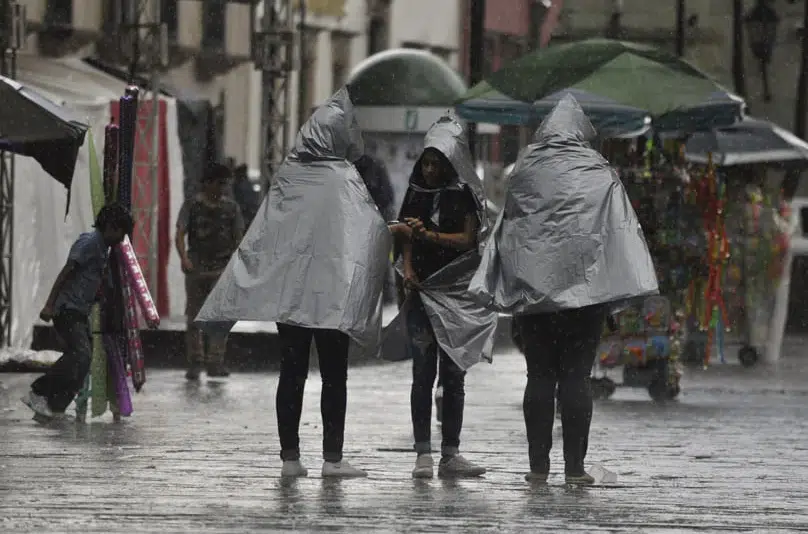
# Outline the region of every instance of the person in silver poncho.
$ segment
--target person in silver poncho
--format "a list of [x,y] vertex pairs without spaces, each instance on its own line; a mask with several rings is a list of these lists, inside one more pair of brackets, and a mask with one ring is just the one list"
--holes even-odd
[[392,237],[354,164],[363,154],[362,139],[347,88],[343,88],[322,105],[300,129],[294,146],[276,174],[269,191],[239,247],[196,318],[204,329],[229,329],[238,320],[276,321],[282,354],[276,405],[284,477],[307,476],[307,471],[300,460],[299,427],[312,338],[316,342],[322,380],[321,407],[323,422],[323,477],[358,477],[366,473],[342,460],[347,393],[346,389],[349,347],[353,341],[362,350],[376,351],[381,334],[381,298]]
[[[431,454],[431,425],[432,391],[438,369],[442,380],[442,444],[438,475],[445,477],[470,477],[484,475],[485,469],[472,463],[459,454],[459,449],[464,407],[464,377],[468,368],[481,361],[491,361],[497,314],[475,303],[465,290],[480,261],[478,244],[488,230],[482,186],[473,168],[464,127],[451,112],[438,120],[426,134],[425,149],[414,168],[399,218],[405,223],[392,227],[394,232],[402,237],[401,271],[409,293],[395,322],[403,321],[407,337],[404,343],[413,362],[413,380],[411,392],[411,412],[417,458],[413,476],[417,478],[432,478],[433,462]],[[387,331],[396,330],[395,324]]]
[[504,208],[487,242],[481,263],[468,289],[484,305],[513,315],[526,359],[528,376],[523,405],[529,447],[530,481],[545,482],[549,473],[556,386],[561,407],[566,482],[587,485],[595,481],[584,469],[592,411],[592,398],[589,380],[604,321],[611,308],[632,299],[658,293],[654,267],[638,220],[619,177],[606,160],[588,144],[596,132],[573,96],[565,96],[537,130],[533,142],[522,151],[508,183]]

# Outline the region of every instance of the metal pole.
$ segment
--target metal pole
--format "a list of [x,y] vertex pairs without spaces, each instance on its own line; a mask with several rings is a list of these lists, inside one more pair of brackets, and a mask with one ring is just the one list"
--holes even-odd
[[298,75],[298,110],[297,125],[298,129],[303,125],[306,119],[308,112],[306,108],[308,100],[308,90],[306,76],[308,60],[308,56],[306,28],[307,9],[306,0],[300,2],[299,34],[300,68]]
[[[273,150],[274,138],[272,124],[272,114],[275,106],[274,95],[274,78],[272,73],[265,64],[262,68],[262,77],[261,81],[262,87],[261,129],[262,141],[261,154],[262,152],[261,169],[262,191],[265,195],[268,190],[273,171]],[[268,35],[273,29],[275,5],[273,0],[264,0],[263,5],[264,11],[261,20],[261,31]],[[275,56],[277,52],[275,46],[267,46],[264,42],[263,53]]]
[[[470,0],[469,66],[469,86],[474,86],[482,80],[483,76],[484,54],[485,34],[484,36],[485,20],[485,14],[486,4],[485,0]],[[476,162],[477,126],[475,123],[470,123],[468,134],[469,147],[472,157]]]
[[807,130],[806,123],[808,119],[808,0],[805,0],[805,4],[803,16],[803,24],[801,44],[801,54],[800,69],[797,88],[795,116],[795,134],[801,138],[806,139]]
[[[13,153],[0,151],[0,256],[0,328],[0,345],[10,346],[12,342],[13,304],[14,226],[14,207],[15,161]],[[12,79],[16,78],[16,68],[17,50],[23,46],[25,37],[25,7],[11,0],[0,0],[0,75]]]
[[677,0],[676,9],[676,52],[677,56],[682,57],[685,55],[685,25],[686,11],[685,0]]
[[160,105],[159,90],[159,72],[161,51],[160,32],[162,12],[162,0],[151,0],[152,12],[152,45],[149,51],[150,83],[152,94],[152,104],[151,115],[149,120],[151,128],[150,177],[151,191],[149,257],[149,284],[152,294],[158,295],[159,291],[158,260],[159,241],[158,237],[159,198],[160,194],[159,181],[159,109]]
[[746,97],[745,76],[744,53],[743,47],[744,45],[743,30],[743,0],[733,0],[733,10],[732,14],[733,32],[733,48],[732,53],[733,55],[732,68],[735,92],[740,96]]

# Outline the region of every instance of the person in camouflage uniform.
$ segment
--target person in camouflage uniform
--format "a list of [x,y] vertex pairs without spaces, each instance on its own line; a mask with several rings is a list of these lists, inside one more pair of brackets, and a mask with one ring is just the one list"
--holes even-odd
[[187,320],[186,343],[189,367],[185,377],[190,380],[198,380],[204,365],[209,377],[225,377],[230,375],[224,364],[227,334],[212,334],[208,336],[208,346],[206,355],[204,335],[193,322],[230,258],[240,244],[244,231],[244,221],[239,205],[224,192],[230,183],[231,174],[228,167],[214,163],[203,178],[201,192],[184,202],[178,218],[176,237],[176,246],[186,278],[186,316]]

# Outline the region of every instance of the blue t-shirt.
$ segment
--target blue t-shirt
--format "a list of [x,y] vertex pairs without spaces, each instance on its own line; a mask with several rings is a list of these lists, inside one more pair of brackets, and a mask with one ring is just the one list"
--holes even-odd
[[62,310],[70,310],[85,314],[89,314],[101,284],[108,257],[108,248],[101,233],[97,231],[82,233],[71,247],[67,260],[76,264],[73,274],[63,285],[57,297],[54,309],[56,313]]

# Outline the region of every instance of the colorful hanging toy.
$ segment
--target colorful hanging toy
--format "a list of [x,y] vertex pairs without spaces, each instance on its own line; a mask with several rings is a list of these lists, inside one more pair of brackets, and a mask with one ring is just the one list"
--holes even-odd
[[[708,242],[706,257],[708,268],[708,277],[705,289],[703,313],[700,327],[702,331],[707,331],[707,342],[705,350],[704,362],[705,368],[709,363],[713,344],[717,331],[729,325],[726,307],[723,296],[723,268],[730,256],[728,239],[725,226],[726,182],[720,178],[716,171],[710,154],[706,173],[700,187],[700,191],[704,209],[704,228]],[[723,334],[718,338],[719,352],[723,355]]]

